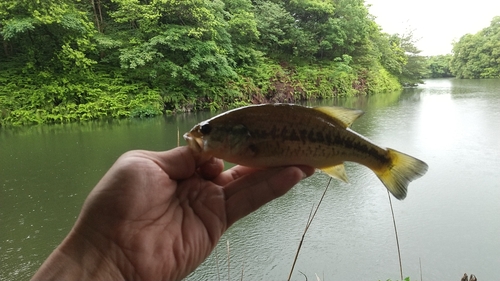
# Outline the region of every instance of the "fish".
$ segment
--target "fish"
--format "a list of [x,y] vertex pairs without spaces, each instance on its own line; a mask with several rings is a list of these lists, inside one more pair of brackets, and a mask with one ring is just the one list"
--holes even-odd
[[365,137],[350,129],[351,124],[365,112],[360,110],[333,106],[310,107],[294,104],[263,104],[246,106],[227,111],[197,124],[183,136],[189,146],[202,163],[213,157],[219,158],[229,162],[249,167],[264,168],[298,165],[308,165],[321,170],[332,177],[347,182],[348,180],[345,171],[344,162],[354,162],[365,166],[372,170],[395,198],[402,200],[407,196],[407,189],[410,182],[424,175],[428,169],[428,165],[419,159],[393,149],[380,147]]

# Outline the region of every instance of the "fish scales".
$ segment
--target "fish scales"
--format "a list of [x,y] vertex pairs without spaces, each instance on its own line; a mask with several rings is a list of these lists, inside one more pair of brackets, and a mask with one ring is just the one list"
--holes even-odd
[[406,190],[409,182],[425,173],[428,166],[423,162],[415,158],[391,149],[386,149],[378,146],[348,127],[363,113],[361,111],[335,107],[323,107],[313,108],[296,105],[284,104],[266,104],[244,107],[229,111],[202,122],[197,125],[189,132],[184,135],[189,145],[200,157],[200,161],[204,161],[213,156],[238,164],[254,167],[267,167],[293,165],[309,165],[323,170],[331,176],[347,181],[343,164],[346,161],[356,162],[372,169],[396,198],[403,199],[406,195]]
[[[273,111],[254,110],[248,117],[238,114],[231,119],[237,120],[238,125],[244,125],[249,135],[248,144],[256,156],[266,157],[261,166],[269,166],[269,158],[285,156],[297,156],[301,158],[300,162],[307,162],[306,158],[312,158],[316,161],[320,158],[326,163],[320,167],[331,167],[333,157],[345,155],[347,158],[338,161],[338,163],[345,161],[363,162],[365,164],[375,165],[379,162],[387,163],[388,159],[384,150],[377,148],[351,130],[347,130],[334,122],[325,119],[324,113],[313,111],[308,115],[291,114],[299,111],[287,105],[279,107],[274,106]],[[226,117],[227,126],[228,129],[235,125]],[[260,109],[258,106],[252,109]],[[374,159],[377,161],[367,161]]]

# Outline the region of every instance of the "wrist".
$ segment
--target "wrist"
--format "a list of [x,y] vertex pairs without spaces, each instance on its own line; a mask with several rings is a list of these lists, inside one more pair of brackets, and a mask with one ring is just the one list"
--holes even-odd
[[111,244],[102,243],[97,245],[89,240],[84,236],[72,230],[64,240],[47,259],[33,277],[32,280],[122,280],[124,279],[115,262],[111,259],[109,255],[104,255],[103,252],[110,253]]

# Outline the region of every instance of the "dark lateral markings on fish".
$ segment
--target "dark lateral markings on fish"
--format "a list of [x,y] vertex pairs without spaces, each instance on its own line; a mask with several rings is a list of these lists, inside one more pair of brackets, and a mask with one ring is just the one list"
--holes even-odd
[[380,147],[348,127],[364,113],[359,110],[336,107],[308,107],[290,104],[264,104],[243,107],[231,110],[204,121],[194,126],[184,137],[201,162],[205,161],[212,157],[217,157],[236,164],[261,168],[294,165],[308,165],[320,169],[331,176],[341,180],[348,181],[343,163],[347,161],[355,162],[368,167],[375,173],[390,192],[398,199],[404,199],[407,194],[407,188],[410,182],[425,174],[428,168],[427,164],[416,158],[393,149]]

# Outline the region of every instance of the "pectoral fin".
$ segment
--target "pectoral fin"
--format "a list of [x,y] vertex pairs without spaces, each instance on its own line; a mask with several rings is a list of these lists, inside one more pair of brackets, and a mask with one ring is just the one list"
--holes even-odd
[[332,177],[343,181],[347,183],[348,181],[345,171],[344,165],[343,163],[341,164],[329,167],[323,168],[321,168],[321,170]]

